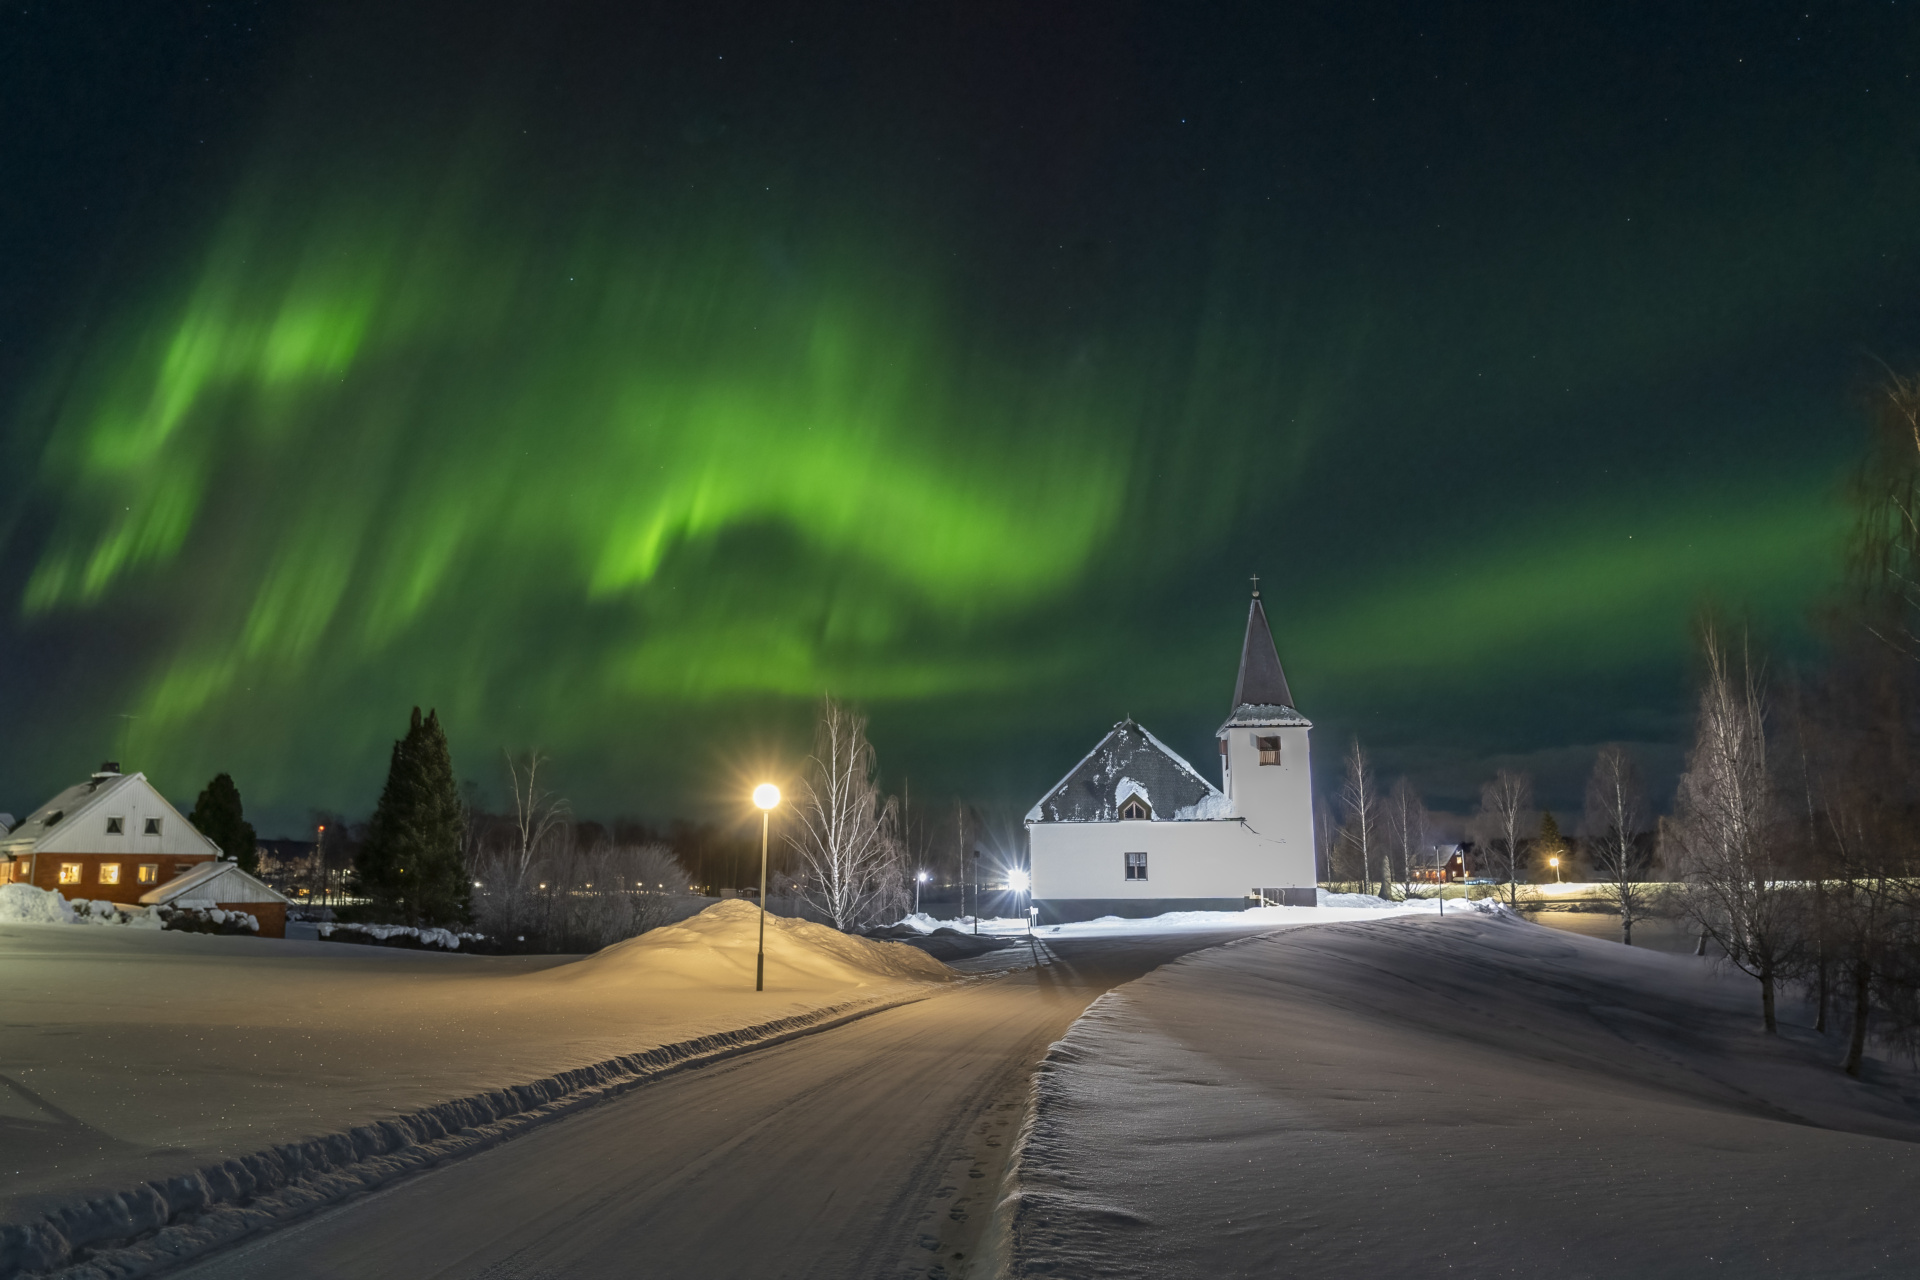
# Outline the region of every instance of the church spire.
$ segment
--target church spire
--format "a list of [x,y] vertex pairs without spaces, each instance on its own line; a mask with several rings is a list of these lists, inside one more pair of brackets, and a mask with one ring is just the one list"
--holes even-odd
[[1256,580],[1253,592],[1234,697],[1234,710],[1246,705],[1294,707],[1293,699],[1280,663]]

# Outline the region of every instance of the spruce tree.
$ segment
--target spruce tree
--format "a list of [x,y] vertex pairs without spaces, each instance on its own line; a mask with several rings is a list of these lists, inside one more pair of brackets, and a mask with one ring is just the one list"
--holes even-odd
[[188,822],[249,874],[257,873],[258,862],[256,832],[252,825],[245,821],[241,796],[229,773],[219,773],[200,794]]
[[407,735],[394,744],[388,777],[355,865],[355,890],[367,898],[374,916],[418,926],[442,926],[462,923],[468,918],[470,889],[461,855],[461,810],[446,739],[434,711],[424,718],[415,706]]

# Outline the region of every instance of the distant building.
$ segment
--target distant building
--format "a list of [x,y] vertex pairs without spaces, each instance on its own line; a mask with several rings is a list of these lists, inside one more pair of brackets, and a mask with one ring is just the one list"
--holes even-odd
[[1121,722],[1027,813],[1034,905],[1043,924],[1110,915],[1138,918],[1176,910],[1238,910],[1257,905],[1313,905],[1317,902],[1308,733],[1312,724],[1295,709],[1257,588],[1250,609],[1231,713],[1217,733],[1223,783],[1217,788],[1184,759],[1131,719]]
[[[58,891],[69,900],[82,899],[153,905],[155,893],[216,863],[222,852],[161,795],[142,774],[122,775],[116,762],[107,762],[86,781],[62,791],[0,837],[0,883],[23,883]],[[232,906],[260,917],[263,936],[284,936],[284,899],[229,864],[222,863],[280,903],[280,930],[269,934],[268,916],[254,910],[255,896],[236,897]],[[241,883],[223,875],[219,886],[240,892]]]

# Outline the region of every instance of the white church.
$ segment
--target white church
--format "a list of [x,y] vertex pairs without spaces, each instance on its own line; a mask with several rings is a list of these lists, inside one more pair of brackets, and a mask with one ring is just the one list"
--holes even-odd
[[1310,723],[1295,707],[1255,583],[1231,713],[1216,734],[1223,778],[1217,788],[1182,757],[1130,719],[1121,722],[1028,812],[1031,889],[1039,923],[1062,923],[1111,915],[1138,919],[1178,910],[1239,910],[1261,905],[1316,905],[1316,882],[1309,749]]

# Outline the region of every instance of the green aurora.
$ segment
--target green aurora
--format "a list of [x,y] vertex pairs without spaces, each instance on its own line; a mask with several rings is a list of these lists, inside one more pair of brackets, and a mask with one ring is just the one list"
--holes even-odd
[[[870,707],[890,778],[1024,803],[1111,721],[1129,712],[1199,753],[1229,687],[1248,573],[1267,584],[1287,665],[1326,746],[1358,731],[1456,805],[1490,758],[1534,759],[1623,736],[1668,763],[1683,722],[1689,620],[1708,599],[1748,614],[1790,654],[1835,569],[1864,348],[1895,353],[1911,334],[1918,197],[1911,124],[1875,114],[1845,154],[1793,137],[1763,157],[1712,149],[1735,124],[1713,118],[1671,150],[1723,160],[1682,179],[1617,166],[1614,199],[1595,203],[1563,175],[1518,203],[1513,173],[1429,194],[1424,214],[1473,227],[1435,236],[1387,214],[1351,227],[1255,180],[1274,141],[1235,131],[1210,154],[1239,177],[1180,189],[1178,212],[1086,215],[1072,237],[969,187],[976,176],[922,163],[912,131],[834,137],[830,159],[800,163],[788,141],[845,127],[825,110],[714,144],[702,115],[635,88],[622,125],[582,131],[584,106],[501,89],[430,111],[379,75],[370,69],[378,111],[289,72],[208,192],[173,196],[109,258],[110,285],[72,293],[19,388],[7,445],[31,476],[3,534],[15,601],[5,799],[22,805],[107,754],[182,794],[227,769],[274,828],[295,829],[310,806],[365,810],[410,704],[438,707],[463,774],[491,785],[502,748],[545,747],[583,812],[663,815],[713,808],[747,760],[795,758],[812,700],[826,691]],[[286,37],[308,66],[340,57],[337,36]],[[1087,181],[1087,208],[1151,183]],[[1762,166],[1796,175],[1768,200]],[[435,83],[469,85],[466,62]]]

